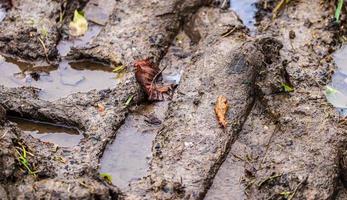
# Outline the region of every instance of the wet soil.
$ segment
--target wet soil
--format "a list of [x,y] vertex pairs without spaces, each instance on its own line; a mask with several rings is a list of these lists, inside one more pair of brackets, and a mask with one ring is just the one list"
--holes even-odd
[[[303,199],[326,199],[343,198],[343,192],[339,192],[339,197],[335,196],[340,189],[340,175],[339,161],[340,153],[345,151],[341,145],[344,140],[344,131],[339,122],[338,114],[326,101],[324,97],[324,85],[328,83],[329,78],[334,67],[330,57],[330,53],[334,47],[333,32],[327,31],[326,28],[330,22],[325,13],[333,13],[328,4],[313,2],[298,2],[287,7],[283,14],[272,22],[265,15],[258,29],[267,35],[271,33],[281,40],[284,46],[280,53],[281,59],[281,64],[274,60],[276,64],[269,65],[267,70],[270,77],[258,83],[264,95],[261,101],[265,107],[263,114],[267,119],[254,113],[250,115],[242,130],[243,134],[240,134],[239,141],[246,143],[248,148],[235,160],[230,154],[234,154],[232,149],[220,172],[220,177],[227,177],[229,183],[239,183],[233,188],[246,187],[243,192],[247,196],[239,199],[284,199],[288,198]],[[210,193],[212,197],[221,197],[228,194],[228,189],[218,189],[225,179],[220,180],[218,175]],[[230,171],[234,165],[243,166],[244,176],[233,177],[231,173],[222,174],[225,167]],[[294,93],[280,95],[276,94],[282,90],[279,86],[281,82],[285,82],[294,87]],[[291,39],[290,32],[295,33],[295,37]],[[306,21],[315,22],[308,26]],[[272,110],[275,106],[279,110]],[[255,120],[253,116],[258,116]]]
[[[0,199],[7,199],[345,199],[347,178],[345,119],[329,102],[326,96],[326,84],[344,92],[341,62],[344,46],[337,52],[341,28],[333,23],[334,1],[291,1],[274,19],[271,12],[276,5],[276,1],[226,1],[174,0],[170,1],[100,0],[60,2],[35,0],[31,1],[11,1],[13,5],[3,7],[7,14],[0,24],[0,50],[5,59],[0,58],[0,136]],[[149,57],[163,72],[158,81],[164,84],[178,84],[172,95],[167,95],[164,102],[148,102],[134,75],[133,62]],[[69,37],[67,27],[73,12],[77,8],[85,12],[90,26],[86,35],[78,38]],[[227,128],[220,127],[213,109],[219,95],[228,99]],[[123,65],[126,69],[120,74],[112,73],[113,68]],[[100,173],[112,174],[112,182],[101,177]],[[30,120],[18,121],[18,117]]]

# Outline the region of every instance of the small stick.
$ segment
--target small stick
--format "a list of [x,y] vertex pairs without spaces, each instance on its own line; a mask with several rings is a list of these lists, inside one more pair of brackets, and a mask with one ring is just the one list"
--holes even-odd
[[292,200],[297,192],[300,186],[305,182],[306,182],[306,181],[308,177],[307,177],[297,185],[293,193],[288,199],[288,200]]

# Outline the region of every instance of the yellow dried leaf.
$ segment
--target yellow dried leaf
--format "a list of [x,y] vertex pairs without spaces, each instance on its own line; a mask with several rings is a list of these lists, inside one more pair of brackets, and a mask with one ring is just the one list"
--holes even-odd
[[224,128],[226,128],[227,125],[226,116],[228,109],[228,105],[227,98],[223,96],[218,96],[215,107],[215,111],[217,119],[220,125]]
[[88,23],[86,19],[83,14],[75,10],[74,14],[73,21],[70,22],[69,27],[69,32],[71,36],[75,36],[75,37],[84,35],[87,31],[88,29]]

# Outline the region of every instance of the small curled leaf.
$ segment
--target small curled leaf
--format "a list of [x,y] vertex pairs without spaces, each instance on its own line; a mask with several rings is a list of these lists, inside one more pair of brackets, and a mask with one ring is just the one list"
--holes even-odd
[[227,98],[223,96],[218,96],[215,107],[215,113],[218,121],[220,125],[224,128],[226,128],[227,124],[226,116],[228,109],[229,106],[228,105]]

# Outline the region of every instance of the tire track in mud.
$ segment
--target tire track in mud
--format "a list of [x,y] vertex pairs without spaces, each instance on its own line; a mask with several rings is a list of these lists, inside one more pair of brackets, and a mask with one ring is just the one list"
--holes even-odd
[[[119,177],[116,179],[112,179],[113,183],[116,185],[125,193],[129,190],[129,183],[140,178],[147,175],[148,167],[148,162],[152,156],[152,144],[156,134],[160,128],[163,121],[167,113],[169,103],[172,98],[168,97],[169,98],[161,102],[141,102],[141,105],[132,108],[124,123],[117,131],[114,143],[110,144],[105,151],[101,160],[100,172],[110,173],[114,177]],[[175,84],[179,84],[183,70],[186,69],[190,62],[192,55],[194,46],[191,45],[191,41],[188,36],[183,32],[181,30],[169,48],[167,53],[160,62],[159,68],[163,70],[161,79],[164,85]]]
[[[202,37],[193,63],[185,70],[183,79],[169,107],[168,115],[154,142],[153,153],[153,159],[151,163],[150,175],[137,183],[133,183],[127,199],[202,199],[207,191],[216,172],[223,161],[231,145],[236,138],[253,105],[253,96],[254,82],[257,71],[261,69],[264,57],[261,51],[263,41],[271,41],[271,39],[261,39],[257,41],[249,41],[245,33],[245,29],[233,12],[227,12],[211,8],[201,8],[194,18],[196,26]],[[230,127],[225,131],[218,126],[213,110],[213,105],[218,95],[224,95],[228,98],[230,106],[229,117]],[[237,31],[228,37],[220,36],[237,26]]]
[[206,0],[190,0],[184,1],[180,0],[164,1],[154,1],[156,0],[146,1],[125,0],[121,1],[117,1],[114,7],[113,13],[108,24],[104,28],[102,32],[93,41],[90,48],[77,50],[71,54],[84,57],[91,57],[104,61],[108,61],[117,65],[132,66],[135,61],[147,58],[153,58],[154,63],[158,64],[166,52],[172,41],[178,33],[182,20],[191,13],[193,13],[200,7],[208,3]]
[[[0,101],[9,113],[24,117],[76,126],[84,131],[84,137],[78,146],[71,148],[58,148],[54,145],[42,142],[18,131],[17,138],[25,143],[35,155],[32,161],[39,171],[39,180],[27,175],[25,182],[18,177],[14,178],[17,182],[6,186],[10,196],[19,193],[29,198],[39,198],[46,193],[50,194],[58,192],[57,198],[94,198],[98,197],[104,199],[115,198],[120,193],[117,189],[98,180],[95,170],[98,166],[98,161],[106,145],[114,136],[115,131],[123,122],[129,110],[125,108],[124,103],[130,95],[134,95],[133,104],[139,103],[144,99],[132,73],[127,73],[126,80],[110,90],[94,91],[73,94],[56,101],[50,102],[39,99],[38,94],[39,90],[30,87],[14,88],[8,88],[1,86]],[[163,44],[149,45],[147,41],[138,45],[144,49],[154,51],[158,48],[160,52],[165,52],[178,29],[173,30],[166,27],[175,27],[184,12],[191,11],[191,6],[198,7],[201,1],[184,2],[178,1],[172,1],[173,7],[166,7],[164,15],[152,23],[149,28],[144,20],[136,26],[132,33],[139,34],[150,28],[150,33],[156,36],[160,35],[159,40],[164,40],[168,45],[160,46]],[[121,10],[122,6],[137,15],[142,5],[137,2],[129,2],[129,4],[119,4],[117,9]],[[145,1],[144,15],[152,14],[154,6]],[[146,52],[141,52],[143,57],[152,57],[157,61],[161,60],[162,53],[153,55]],[[111,17],[105,28],[121,19],[126,21],[129,14],[126,14],[124,18]],[[116,49],[128,56],[124,61],[135,60],[136,56],[122,49]],[[99,51],[89,54],[85,52],[84,57],[100,59]],[[93,190],[88,192],[83,189],[85,183],[90,183]],[[102,60],[114,63],[112,58],[102,54]],[[99,113],[97,104],[105,105],[104,113]],[[60,190],[66,187],[73,188],[76,192],[68,190]],[[113,26],[111,31],[119,31]],[[124,62],[130,67],[132,62]],[[125,43],[129,38],[125,37],[123,42]],[[99,40],[103,32],[95,40]],[[155,10],[162,13],[163,9]],[[106,41],[113,38],[105,37]],[[182,12],[176,12],[177,8]],[[165,28],[156,28],[156,26],[163,27]]]
[[[339,159],[341,151],[346,151],[340,146],[345,140],[343,128],[338,122],[338,114],[332,107],[328,105],[324,97],[322,85],[327,84],[327,78],[333,66],[329,57],[334,45],[334,32],[327,29],[329,20],[326,16],[332,15],[333,7],[328,3],[317,1],[296,1],[286,7],[280,16],[272,21],[270,14],[266,11],[261,11],[265,14],[258,27],[259,34],[272,35],[283,44],[283,48],[280,52],[280,57],[275,57],[268,62],[266,70],[262,71],[256,86],[261,90],[260,100],[247,121],[234,149],[228,159],[232,166],[242,166],[245,171],[239,184],[245,191],[244,199],[272,199],[287,198],[308,199],[334,199],[339,187]],[[278,93],[284,90],[280,83],[285,83],[294,87],[294,93]],[[237,152],[240,147],[245,149],[245,153]],[[266,119],[265,115],[270,115],[270,121]],[[274,126],[274,122],[278,124],[278,130]],[[275,5],[272,0],[269,5]]]
[[[330,106],[326,102],[321,84],[326,84],[330,69],[334,67],[329,57],[334,44],[334,32],[326,30],[330,20],[325,16],[332,16],[334,7],[330,4],[322,1],[298,1],[288,6],[286,11],[269,25],[265,32],[278,36],[284,46],[281,52],[281,60],[288,61],[276,70],[285,70],[286,77],[272,78],[277,76],[270,71],[269,76],[272,80],[266,78],[264,82],[270,86],[278,84],[279,79],[293,85],[296,91],[288,95],[265,95],[264,99],[267,103],[267,108],[278,116],[281,129],[273,138],[269,147],[267,155],[262,164],[263,168],[256,172],[257,176],[263,178],[272,174],[284,174],[278,179],[279,183],[269,189],[266,184],[256,192],[252,198],[266,197],[279,195],[280,191],[290,191],[294,196],[294,187],[302,186],[295,194],[296,198],[317,199],[325,199],[334,198],[338,184],[339,168],[339,150],[341,142],[345,140],[342,134],[343,130],[337,122],[337,112]],[[269,20],[263,20],[260,27],[265,27]],[[265,169],[270,165],[273,169]],[[270,69],[276,68],[273,64]]]

